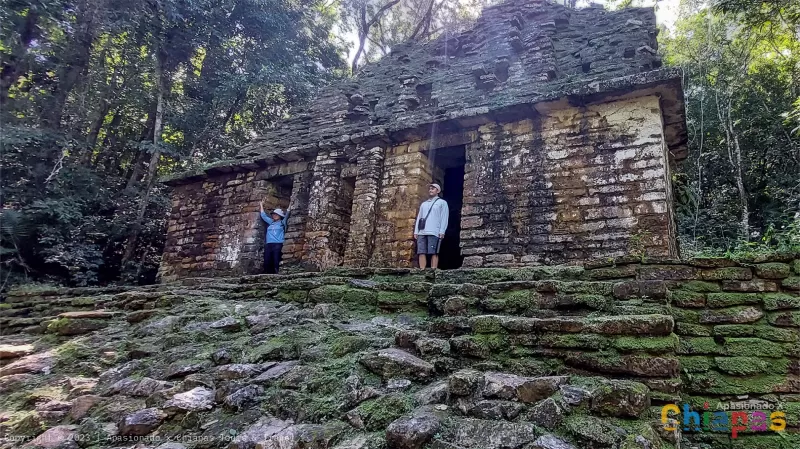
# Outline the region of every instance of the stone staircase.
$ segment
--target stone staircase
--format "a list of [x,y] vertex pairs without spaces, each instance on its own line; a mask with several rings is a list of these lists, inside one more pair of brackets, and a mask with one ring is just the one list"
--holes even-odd
[[[214,279],[187,279],[182,282],[134,288],[28,290],[9,293],[2,306],[0,360],[0,421],[0,430],[9,437],[39,438],[28,445],[59,441],[54,447],[224,448],[480,448],[484,449],[703,448],[799,448],[798,430],[797,326],[791,321],[800,301],[795,285],[800,265],[766,261],[784,276],[758,279],[742,280],[721,277],[746,277],[742,266],[709,267],[672,263],[636,263],[611,266],[460,270],[441,272],[395,269],[336,269],[323,273]],[[659,418],[662,405],[733,399],[764,400],[787,411],[788,429],[783,433],[747,433],[735,440],[723,434],[666,432]],[[730,291],[730,287],[768,290],[757,292]],[[745,353],[762,342],[762,352]],[[733,377],[737,363],[744,374]]]

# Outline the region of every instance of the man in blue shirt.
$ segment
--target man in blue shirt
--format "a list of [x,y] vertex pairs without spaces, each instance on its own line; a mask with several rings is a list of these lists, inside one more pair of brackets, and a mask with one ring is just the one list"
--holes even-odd
[[435,270],[438,266],[438,257],[441,240],[443,238],[448,225],[449,209],[446,201],[442,199],[438,196],[441,191],[440,185],[435,183],[428,186],[429,199],[425,201],[420,205],[414,231],[414,237],[417,243],[417,252],[419,260],[419,266],[422,270],[426,268],[427,256],[431,255],[431,268]]
[[270,215],[266,215],[262,201],[260,204],[260,216],[263,221],[267,223],[266,238],[266,243],[264,251],[264,272],[268,274],[278,274],[282,253],[282,248],[285,238],[285,232],[290,212],[287,209],[286,213],[280,208],[275,209]]

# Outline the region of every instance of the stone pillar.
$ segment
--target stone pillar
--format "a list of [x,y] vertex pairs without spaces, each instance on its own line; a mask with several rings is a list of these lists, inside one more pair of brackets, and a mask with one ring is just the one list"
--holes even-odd
[[361,267],[368,265],[374,246],[374,235],[376,227],[378,200],[380,192],[380,183],[383,171],[384,149],[380,147],[373,147],[369,149],[360,149],[357,161],[357,171],[349,233],[344,258],[344,266]]
[[421,149],[426,142],[419,142],[395,146],[387,150],[381,182],[381,192],[379,200],[374,247],[370,262],[370,266],[387,267],[411,267],[413,262],[413,233],[416,216],[420,204],[427,196],[427,185],[432,179],[430,162]]
[[341,255],[331,249],[331,228],[340,224],[334,222],[337,217],[333,211],[341,185],[341,165],[337,162],[335,150],[321,150],[317,156],[309,195],[308,208],[304,248],[305,260],[313,267],[320,270],[324,270],[341,264]]
[[308,219],[309,196],[310,192],[312,177],[312,171],[298,173],[294,175],[290,202],[291,214],[288,221],[283,250],[283,264],[287,266],[296,265],[304,262],[305,257],[304,253],[306,226]]

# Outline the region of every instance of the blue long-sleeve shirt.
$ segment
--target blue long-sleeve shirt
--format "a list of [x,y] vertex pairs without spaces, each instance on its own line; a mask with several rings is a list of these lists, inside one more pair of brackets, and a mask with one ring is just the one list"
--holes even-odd
[[267,223],[266,243],[284,243],[285,237],[285,231],[287,226],[287,222],[290,214],[289,210],[286,212],[286,216],[280,220],[274,220],[266,213],[262,211],[260,214],[261,219]]

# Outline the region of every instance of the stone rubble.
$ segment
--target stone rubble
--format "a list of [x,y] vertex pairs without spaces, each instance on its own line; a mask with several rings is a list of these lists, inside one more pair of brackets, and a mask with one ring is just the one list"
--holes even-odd
[[[787,431],[783,434],[740,434],[740,447],[800,447],[796,406],[800,392],[797,344],[800,340],[800,293],[776,284],[776,291],[754,291],[751,285],[725,282],[748,275],[753,285],[763,285],[752,265],[785,262],[638,261],[602,266],[459,270],[420,275],[340,270],[305,276],[300,284],[292,276],[226,279],[148,286],[117,293],[103,302],[106,312],[129,310],[132,303],[156,312],[133,324],[121,312],[106,319],[106,326],[81,335],[63,335],[49,325],[56,318],[41,308],[33,315],[12,317],[38,323],[34,331],[5,334],[13,344],[31,344],[33,353],[4,361],[0,374],[0,433],[27,437],[26,443],[53,441],[53,449],[101,449],[341,448],[617,449],[690,447],[699,443],[697,435],[666,431],[659,423],[662,404],[728,400],[767,401],[787,410]],[[403,309],[365,308],[361,289],[349,280],[369,280],[372,295],[402,291],[410,284],[425,286],[416,294],[424,300]],[[92,295],[80,289],[55,292],[10,292],[5,303],[13,309]],[[270,321],[236,330],[188,325],[256,315],[270,315]],[[477,300],[445,315],[429,305],[454,292]],[[758,309],[764,316],[751,324],[736,322],[741,307]],[[703,323],[704,311],[713,311],[726,318],[723,322]],[[709,449],[726,447],[722,441],[702,434]],[[770,266],[769,276],[786,275],[782,267]],[[158,326],[177,316],[158,333],[141,332]],[[102,442],[95,446],[79,444],[87,438]],[[4,439],[0,449],[20,447]],[[788,263],[791,278],[800,264]],[[147,437],[137,442],[120,437]],[[600,298],[607,308],[593,307]],[[664,292],[656,297],[641,292]]]

